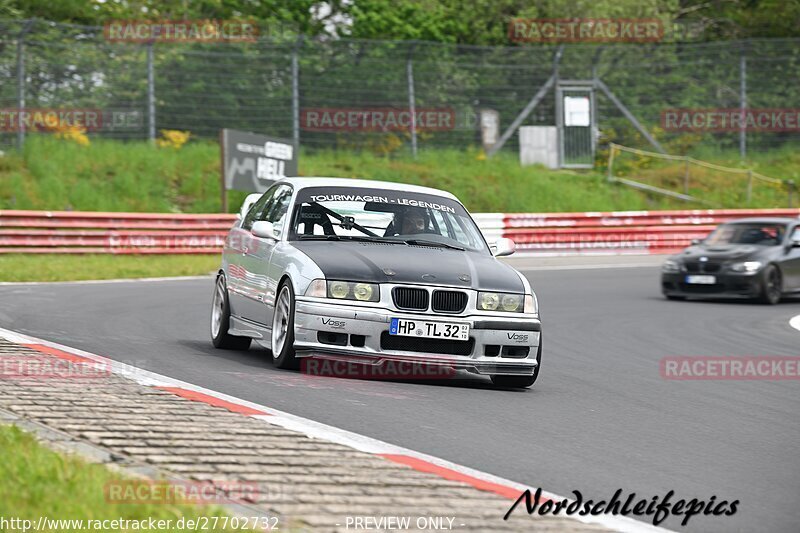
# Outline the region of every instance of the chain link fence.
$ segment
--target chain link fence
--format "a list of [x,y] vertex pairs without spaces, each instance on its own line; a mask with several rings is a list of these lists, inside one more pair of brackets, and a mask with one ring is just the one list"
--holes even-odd
[[[800,139],[800,130],[777,132],[696,132],[666,131],[661,121],[664,109],[759,108],[800,109],[800,38],[701,43],[531,45],[502,47],[485,47],[416,42],[373,41],[307,37],[276,33],[249,44],[213,43],[112,43],[105,39],[102,28],[57,24],[39,20],[0,20],[0,109],[70,108],[102,109],[104,124],[90,135],[121,139],[149,139],[163,129],[188,130],[196,138],[215,138],[222,127],[298,139],[304,149],[349,149],[385,152],[447,147],[462,149],[481,146],[479,111],[486,108],[498,112],[501,134],[554,74],[558,80],[601,80],[666,152],[683,154],[698,146],[718,150],[767,151]],[[362,128],[334,123],[330,128],[315,127],[308,111],[372,109],[416,110],[416,116],[431,110],[446,111],[446,123],[430,129],[419,123]],[[605,93],[597,92],[597,119],[600,150],[610,142],[649,150],[652,144]],[[520,125],[556,125],[554,92],[552,88]],[[13,130],[5,122],[0,129],[0,146],[19,146],[30,132]],[[518,137],[514,131],[501,150],[518,151]]]

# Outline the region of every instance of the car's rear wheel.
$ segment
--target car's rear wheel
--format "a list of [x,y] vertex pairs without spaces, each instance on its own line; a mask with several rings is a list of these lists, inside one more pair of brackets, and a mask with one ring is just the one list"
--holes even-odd
[[780,301],[782,293],[782,278],[780,270],[774,265],[768,265],[765,269],[762,278],[762,282],[761,293],[758,300],[763,303],[772,305],[776,304]]
[[539,346],[537,350],[537,366],[536,366],[533,374],[529,376],[511,375],[492,375],[491,378],[493,384],[499,387],[510,388],[527,388],[532,386],[536,381],[540,372],[542,351],[542,341],[540,336]]
[[250,347],[251,339],[247,337],[241,337],[228,334],[230,319],[230,306],[228,298],[225,279],[223,275],[219,275],[216,281],[212,303],[210,328],[211,332],[212,344],[218,349],[246,350]]
[[271,344],[274,364],[279,368],[286,369],[296,369],[300,366],[295,354],[294,345],[294,322],[295,304],[293,290],[290,282],[286,280],[280,286],[277,294],[273,318],[272,335]]

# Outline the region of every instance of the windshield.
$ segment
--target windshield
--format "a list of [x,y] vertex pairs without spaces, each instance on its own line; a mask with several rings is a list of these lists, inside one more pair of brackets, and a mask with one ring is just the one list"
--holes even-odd
[[290,236],[290,240],[318,239],[367,240],[463,249],[489,252],[479,230],[461,204],[454,200],[439,196],[401,191],[347,187],[315,187],[301,190],[298,194]]
[[781,244],[783,240],[786,229],[785,225],[772,224],[744,223],[746,224],[725,224],[720,226],[705,239],[704,244],[711,245],[743,244],[773,246]]

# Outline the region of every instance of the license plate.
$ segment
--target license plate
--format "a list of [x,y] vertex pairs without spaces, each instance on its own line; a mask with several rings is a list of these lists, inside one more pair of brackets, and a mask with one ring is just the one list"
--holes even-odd
[[716,283],[716,277],[711,275],[686,275],[686,283],[693,284],[697,284],[712,285]]
[[462,340],[469,340],[469,324],[461,324],[392,318],[390,324],[389,334],[394,335],[427,338],[436,338]]

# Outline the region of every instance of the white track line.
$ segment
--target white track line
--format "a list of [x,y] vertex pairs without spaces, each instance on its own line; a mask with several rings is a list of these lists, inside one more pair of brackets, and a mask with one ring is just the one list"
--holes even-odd
[[790,326],[800,331],[800,315],[798,315],[794,317],[789,321]]
[[[39,344],[87,358],[107,365],[113,373],[126,377],[146,386],[177,387],[202,393],[206,395],[268,413],[268,415],[251,415],[251,417],[317,438],[347,446],[370,454],[394,454],[410,456],[481,480],[514,488],[522,492],[528,488],[534,493],[536,488],[405,448],[298,416],[159,374],[88,352],[24,334],[0,328],[0,337],[5,337],[8,341],[23,344]],[[577,520],[584,523],[595,524],[620,532],[631,533],[669,533],[669,530],[632,519],[624,516],[603,515],[601,516],[570,516],[565,518]],[[543,490],[542,497],[560,501],[566,498]],[[523,503],[522,509],[514,512],[525,512]]]

